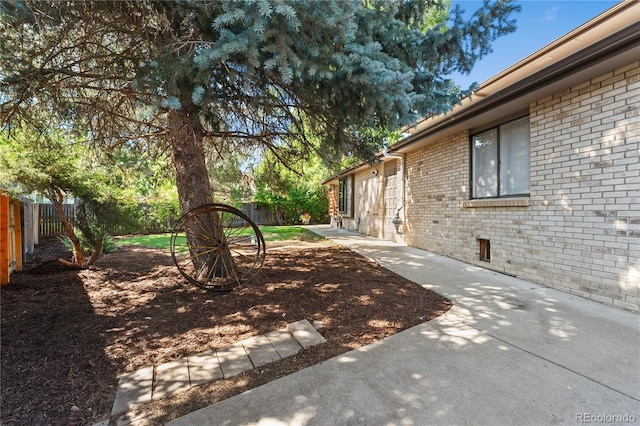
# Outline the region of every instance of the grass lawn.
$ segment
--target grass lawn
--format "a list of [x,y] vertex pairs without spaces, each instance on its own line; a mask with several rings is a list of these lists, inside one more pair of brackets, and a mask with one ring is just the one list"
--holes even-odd
[[[296,240],[305,241],[316,241],[324,238],[298,226],[262,226],[260,229],[265,239],[265,242],[276,241]],[[139,235],[132,236],[120,237],[116,239],[116,246],[135,245],[158,249],[169,249],[170,233],[165,233],[161,234]]]

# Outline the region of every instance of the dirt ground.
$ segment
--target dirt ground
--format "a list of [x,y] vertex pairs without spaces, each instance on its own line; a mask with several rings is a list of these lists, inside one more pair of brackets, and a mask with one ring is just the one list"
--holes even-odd
[[[139,419],[133,424],[159,424],[348,351],[368,344],[443,314],[452,306],[448,300],[384,269],[345,248],[326,241],[268,244],[265,264],[254,280],[227,293],[208,292],[185,283],[165,251],[131,246],[122,247],[101,259],[94,268],[83,270],[68,269],[55,260],[59,257],[71,257],[57,239],[46,239],[38,245],[34,254],[29,256],[24,271],[12,274],[10,285],[2,288],[0,303],[1,327],[1,390],[0,423],[6,425],[87,425],[109,418],[119,375],[230,344],[249,337],[285,327],[289,323],[304,319],[323,322],[324,326],[320,331],[327,343],[304,350],[293,356],[231,378],[196,387],[169,399],[141,405],[130,415]],[[124,419],[110,419],[113,424]]]

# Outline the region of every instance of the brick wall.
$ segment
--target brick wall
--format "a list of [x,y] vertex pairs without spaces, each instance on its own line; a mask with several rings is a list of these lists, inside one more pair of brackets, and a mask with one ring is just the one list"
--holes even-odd
[[338,193],[338,184],[330,184],[328,191],[328,204],[329,202],[328,210],[330,219],[333,220],[334,217],[339,216]]
[[606,74],[531,105],[531,200],[540,231],[529,250],[539,264],[528,265],[525,278],[533,279],[539,276],[542,283],[607,303],[638,310],[640,304],[640,61]]
[[[406,221],[404,228],[407,244],[596,300],[636,311],[640,309],[640,64],[635,63],[538,101],[530,105],[531,145],[531,197],[484,200],[469,200],[469,133],[462,132],[406,154]],[[369,170],[357,174],[355,180],[355,218],[347,227],[380,238],[383,209],[381,205],[382,181]],[[490,240],[490,262],[480,260],[480,239]]]

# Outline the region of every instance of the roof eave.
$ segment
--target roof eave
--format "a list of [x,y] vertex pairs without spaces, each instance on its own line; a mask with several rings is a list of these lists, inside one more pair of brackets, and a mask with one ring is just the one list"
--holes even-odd
[[470,100],[446,114],[431,118],[431,122],[409,136],[395,144],[388,150],[392,152],[401,150],[430,134],[440,131],[447,127],[493,108],[504,104],[515,98],[523,96],[534,91],[539,88],[560,80],[570,74],[579,72],[595,64],[637,48],[640,44],[640,20],[633,24],[571,55],[492,94]]

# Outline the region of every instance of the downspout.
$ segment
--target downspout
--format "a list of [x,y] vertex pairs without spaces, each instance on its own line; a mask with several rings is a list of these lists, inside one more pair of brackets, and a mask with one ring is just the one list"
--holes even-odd
[[395,216],[392,220],[393,225],[401,225],[403,222],[403,218],[400,217],[400,211],[403,210],[403,217],[404,215],[405,191],[404,178],[405,158],[404,154],[394,154],[388,153],[388,146],[385,144],[383,148],[383,153],[384,157],[389,158],[395,158],[400,159],[400,171],[399,169],[400,180],[399,184],[401,193],[399,198]]

